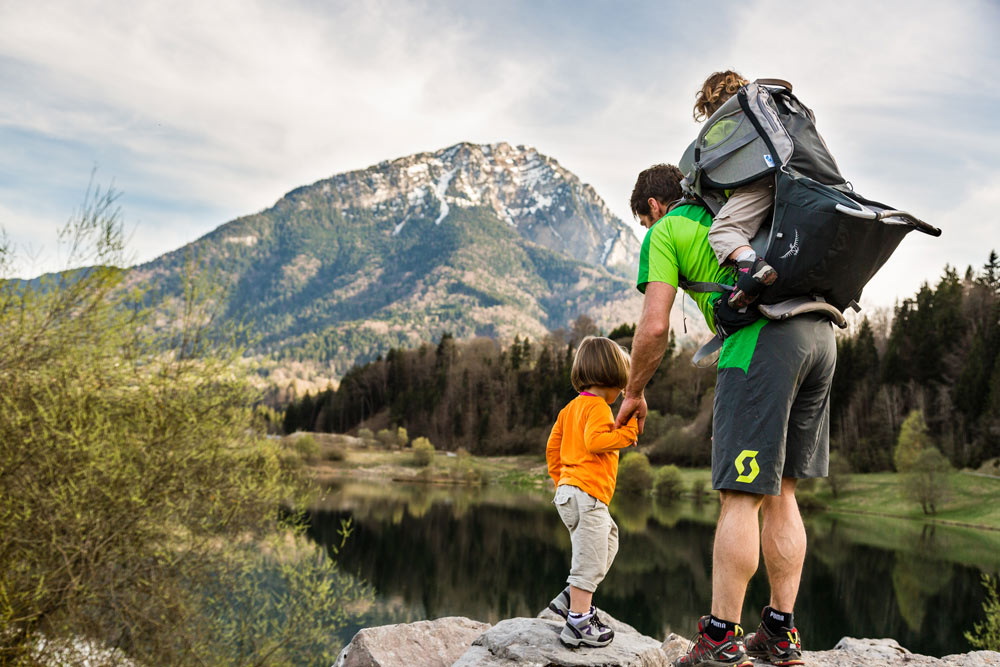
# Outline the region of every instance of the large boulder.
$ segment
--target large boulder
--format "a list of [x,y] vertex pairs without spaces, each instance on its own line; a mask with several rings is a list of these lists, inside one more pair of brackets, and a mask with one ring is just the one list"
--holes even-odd
[[471,620],[463,617],[445,617],[434,620],[361,629],[339,655],[333,667],[449,667],[465,653],[474,640],[490,628],[489,624]]
[[[600,612],[602,619],[616,631],[615,639],[609,646],[598,649],[569,649],[560,642],[559,637],[564,621],[546,609],[536,618],[515,618],[502,621],[494,626],[460,617],[448,617],[435,620],[362,629],[341,653],[334,667],[664,667],[688,650],[691,639],[671,633],[662,642],[643,635],[629,625]],[[1000,667],[1000,652],[980,651],[937,658],[914,654],[892,639],[857,639],[844,637],[831,651],[805,651],[803,657],[808,667]]]
[[[897,666],[918,667],[1000,667],[1000,652],[981,651],[938,658],[914,654],[903,647],[894,639],[858,639],[845,637],[830,651],[804,651],[803,658],[808,667],[893,667]],[[665,655],[672,661],[687,651],[689,640],[670,633],[661,647]],[[756,664],[769,664],[759,660]]]
[[643,635],[630,626],[599,611],[602,620],[615,630],[615,639],[609,646],[598,649],[569,649],[558,639],[565,621],[547,609],[536,618],[515,618],[502,621],[488,630],[475,640],[471,648],[454,663],[453,667],[550,667],[668,667],[670,662],[662,650],[659,641]]

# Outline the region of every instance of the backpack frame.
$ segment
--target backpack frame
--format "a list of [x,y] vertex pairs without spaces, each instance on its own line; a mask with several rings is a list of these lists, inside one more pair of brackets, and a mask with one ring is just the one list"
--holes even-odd
[[[792,94],[792,85],[779,79],[760,79],[743,87],[714,113],[685,152],[679,166],[685,177],[681,185],[686,194],[717,214],[728,197],[728,191],[766,177],[775,178],[775,201],[769,223],[765,222],[750,244],[778,272],[779,279],[760,294],[760,306],[778,304],[797,297],[810,297],[832,305],[841,313],[849,307],[856,308],[864,287],[887,260],[906,234],[915,229],[936,237],[941,231],[908,213],[859,195],[843,177],[825,142],[816,130],[814,114]],[[696,291],[720,291],[725,285],[688,285]]]

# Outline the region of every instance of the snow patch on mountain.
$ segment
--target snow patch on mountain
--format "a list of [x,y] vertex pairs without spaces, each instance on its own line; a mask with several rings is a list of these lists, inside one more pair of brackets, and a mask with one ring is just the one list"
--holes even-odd
[[434,224],[439,225],[445,218],[449,211],[449,206],[445,198],[445,194],[458,168],[458,166],[450,171],[445,173],[438,181],[435,187],[435,194],[441,203],[441,207],[439,215]]
[[391,234],[398,235],[407,221],[424,218],[439,225],[455,207],[485,207],[493,210],[499,218],[525,238],[557,252],[627,275],[637,266],[639,242],[629,227],[610,212],[603,200],[587,185],[553,159],[528,146],[514,146],[504,143],[482,145],[462,143],[431,153],[423,153],[380,163],[365,170],[340,174],[318,184],[333,207],[348,209],[367,209],[380,215],[399,216],[392,223]]

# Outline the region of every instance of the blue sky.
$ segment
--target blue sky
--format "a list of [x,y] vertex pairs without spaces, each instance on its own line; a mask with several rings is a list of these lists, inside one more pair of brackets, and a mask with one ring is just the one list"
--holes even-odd
[[1000,250],[1000,39],[1000,3],[972,0],[953,3],[843,1],[788,4],[771,0],[736,2],[251,2],[231,0],[199,2],[0,1],[0,223],[19,252],[18,275],[28,276],[59,267],[55,233],[80,203],[94,166],[100,183],[118,187],[136,262],[186,244],[236,216],[264,209],[295,187],[382,160],[468,141],[533,145],[588,181],[622,219],[629,220],[627,200],[636,172],[656,162],[675,162],[698,128],[690,116],[694,94],[707,73],[732,66],[750,77],[775,76],[791,80],[800,98],[816,112],[819,126],[846,176],[862,194],[907,209],[945,230],[940,240],[912,233],[865,292],[868,304],[887,305],[938,278],[945,264],[981,266],[992,247]]

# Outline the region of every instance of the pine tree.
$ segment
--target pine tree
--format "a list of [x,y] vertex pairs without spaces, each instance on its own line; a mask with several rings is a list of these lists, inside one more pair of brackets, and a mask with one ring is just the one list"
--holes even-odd
[[983,268],[983,272],[980,278],[981,283],[989,288],[996,294],[1000,294],[1000,258],[995,250],[991,250],[989,257]]

